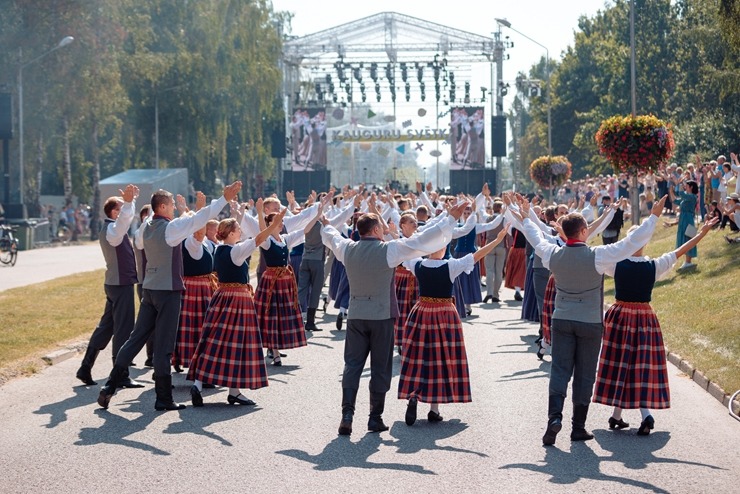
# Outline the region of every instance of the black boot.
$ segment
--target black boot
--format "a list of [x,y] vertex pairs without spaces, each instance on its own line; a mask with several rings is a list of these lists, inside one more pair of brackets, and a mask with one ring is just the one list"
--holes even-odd
[[108,381],[101,390],[98,397],[97,402],[101,407],[107,409],[111,398],[115,394],[116,390],[126,374],[128,368],[122,366],[114,365]]
[[126,366],[124,375],[118,384],[118,388],[126,388],[130,389],[137,388],[141,388],[146,387],[141,383],[136,381],[130,378],[129,372],[129,368]]
[[98,384],[93,379],[91,375],[91,370],[100,351],[88,345],[82,361],[81,365],[76,374],[76,378],[83,382],[86,386]]
[[155,391],[156,395],[155,410],[160,411],[169,411],[185,409],[185,405],[176,403],[173,401],[172,392],[172,378],[170,374],[165,376],[159,376],[155,377]]
[[368,430],[372,432],[380,432],[389,430],[389,427],[385,425],[382,419],[382,415],[384,408],[386,393],[370,392],[370,411],[368,425]]
[[564,400],[564,396],[560,395],[549,395],[548,414],[548,420],[546,432],[542,439],[543,445],[554,445],[557,434],[562,430],[562,412]]
[[146,345],[146,354],[147,356],[144,365],[147,367],[153,367],[153,352],[154,348],[153,339],[153,335],[147,340]]
[[593,439],[595,437],[584,429],[588,413],[589,405],[575,405],[574,403],[573,410],[572,424],[571,441],[584,441]]
[[349,388],[343,388],[342,399],[342,417],[338,431],[338,435],[350,435],[352,431],[353,413],[354,415],[356,398],[358,390]]
[[316,326],[315,321],[315,316],[317,309],[315,308],[307,308],[307,320],[305,326],[305,330],[310,331],[321,331],[321,329]]

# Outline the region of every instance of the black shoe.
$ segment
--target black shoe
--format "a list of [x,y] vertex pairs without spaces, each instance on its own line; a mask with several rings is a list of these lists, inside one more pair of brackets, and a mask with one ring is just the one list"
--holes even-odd
[[541,349],[538,349],[536,353],[538,360],[541,360],[542,362],[544,355],[544,349],[540,348]]
[[244,397],[241,394],[237,396],[228,395],[227,399],[228,405],[240,404],[238,405],[253,406],[257,404],[250,399]]
[[417,416],[417,408],[418,402],[416,397],[409,399],[405,416],[405,421],[406,425],[411,426],[415,423]]
[[466,309],[466,317],[470,317],[472,314],[472,309]]
[[325,314],[327,309],[327,308],[329,304],[328,298],[327,297],[323,297],[323,306],[322,310]]
[[144,366],[147,367],[153,368],[153,361],[152,357],[148,357],[145,361]]
[[336,329],[338,330],[342,330],[343,316],[344,315],[340,312],[337,316],[336,323]]
[[203,405],[203,399],[200,390],[198,390],[197,386],[193,385],[192,384],[190,391],[192,405],[195,407],[202,407]]
[[561,431],[562,427],[562,422],[560,418],[555,418],[548,421],[548,425],[545,433],[542,439],[543,445],[547,446],[555,444],[557,434]]
[[642,422],[638,430],[637,435],[644,436],[649,435],[651,430],[654,429],[654,418],[649,414]]
[[310,323],[306,323],[305,326],[305,330],[313,332],[314,331],[320,331],[320,329],[315,325],[316,324],[312,322]]
[[119,389],[120,388],[132,389],[139,388],[143,388],[146,386],[145,385],[128,377],[127,377],[118,384]]
[[100,407],[106,409],[108,408],[111,397],[112,397],[116,391],[107,385],[101,389],[98,397],[97,402]]
[[82,366],[76,373],[76,378],[83,382],[84,384],[89,386],[98,384],[93,379],[91,375],[91,368]]
[[516,301],[522,301],[523,299],[522,294],[521,296],[520,292],[515,292],[514,299]]
[[216,386],[212,384],[208,383],[203,383],[202,387],[204,388],[202,389],[215,389]]
[[573,429],[571,433],[571,441],[585,441],[590,440],[595,437],[584,429],[579,428],[577,429]]
[[383,423],[382,417],[378,416],[379,417],[370,416],[368,423],[368,431],[373,432],[381,432],[388,431],[389,427]]
[[617,420],[612,417],[610,417],[608,421],[609,427],[611,429],[623,429],[629,427],[629,423],[624,422],[621,418]]
[[431,409],[428,413],[427,417],[428,421],[433,423],[440,422],[444,419],[443,418],[438,412],[431,411]]
[[492,299],[492,303],[499,303],[500,301],[500,299],[496,297],[493,297]]
[[282,366],[282,361],[281,363],[280,357],[276,357],[278,358],[273,358],[272,363],[272,365],[278,367]]
[[488,303],[492,301],[493,299],[494,298],[490,295],[488,295],[484,298],[483,303]]
[[173,364],[173,368],[176,373],[182,373],[183,371],[183,370],[179,363],[175,364]]
[[343,413],[341,421],[338,430],[339,435],[349,436],[352,432],[353,412],[349,411]]

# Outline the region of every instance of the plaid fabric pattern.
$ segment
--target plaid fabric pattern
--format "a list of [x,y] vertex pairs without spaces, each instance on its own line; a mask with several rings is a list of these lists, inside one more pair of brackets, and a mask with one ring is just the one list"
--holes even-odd
[[506,259],[504,284],[506,288],[512,289],[516,287],[524,288],[526,272],[526,262],[525,249],[512,247],[509,251]]
[[189,363],[192,358],[195,349],[200,339],[204,318],[214,291],[210,274],[204,276],[184,277],[185,290],[182,299],[179,323],[175,350],[172,356],[172,363],[180,365]]
[[422,403],[462,403],[471,401],[471,391],[468,365],[461,322],[451,299],[429,299],[422,297],[409,314],[402,349],[398,399],[407,399],[414,396]]
[[269,385],[265,365],[260,333],[258,328],[251,286],[247,285],[233,286],[221,286],[214,294],[204,320],[202,335],[194,353],[187,376],[189,380],[198,380],[219,386],[252,389],[258,389]]
[[626,409],[646,408],[655,409],[670,408],[670,394],[667,370],[665,349],[659,322],[655,313],[649,303],[631,303],[617,301],[605,314],[605,329],[597,375],[594,402]]
[[258,321],[264,347],[274,349],[289,349],[298,347],[307,346],[304,326],[298,301],[298,295],[296,283],[292,268],[289,265],[285,267],[268,267],[265,271],[258,286],[255,297],[255,303]]
[[555,279],[553,275],[550,275],[546,288],[543,301],[543,307],[541,317],[543,336],[544,341],[549,345],[551,345],[551,327],[552,315],[554,311],[556,292]]
[[403,335],[409,313],[419,298],[419,290],[417,281],[414,275],[410,271],[400,265],[395,272],[395,283],[399,312],[399,317],[394,320],[394,344],[403,348]]

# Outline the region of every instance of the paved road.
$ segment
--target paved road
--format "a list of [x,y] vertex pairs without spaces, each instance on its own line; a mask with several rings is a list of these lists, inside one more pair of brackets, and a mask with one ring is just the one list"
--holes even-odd
[[79,245],[52,247],[19,252],[17,262],[15,266],[0,265],[0,292],[5,290],[29,285],[85,271],[91,271],[104,268],[105,264],[99,244],[95,242],[86,242]]
[[[519,321],[519,303],[505,303],[498,309],[477,309],[478,317],[465,324],[474,402],[467,404],[441,406],[444,422],[431,424],[424,420],[428,406],[420,404],[418,424],[408,428],[402,421],[406,405],[390,393],[384,417],[392,430],[377,435],[363,431],[368,406],[367,375],[363,379],[352,438],[336,436],[340,410],[343,332],[334,331],[332,310],[306,348],[290,350],[282,368],[269,367],[270,387],[247,394],[259,404],[254,409],[226,405],[226,390],[205,390],[205,408],[165,413],[154,412],[151,371],[137,368],[132,373],[148,384],[145,389],[120,391],[113,399],[108,412],[94,404],[99,388],[79,386],[73,375],[81,359],[74,358],[32,377],[13,381],[0,388],[0,468],[3,492],[156,492],[466,492],[738,492],[740,479],[740,423],[731,418],[723,407],[672,366],[670,370],[673,409],[655,412],[656,430],[648,437],[635,436],[640,412],[628,411],[624,418],[634,427],[616,433],[606,428],[610,409],[593,405],[588,424],[597,438],[587,443],[570,443],[567,425],[553,448],[540,446],[546,417],[548,361],[537,362],[532,346],[536,326]],[[188,386],[182,375],[175,375],[175,399],[188,400]],[[109,370],[107,354],[93,372],[101,380]]]

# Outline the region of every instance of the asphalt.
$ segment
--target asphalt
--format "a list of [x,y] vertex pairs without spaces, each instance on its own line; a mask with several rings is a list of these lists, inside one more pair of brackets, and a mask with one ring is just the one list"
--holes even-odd
[[[640,420],[639,411],[626,411],[624,417],[632,426],[624,431],[608,430],[609,408],[592,404],[587,426],[596,435],[593,441],[571,443],[567,421],[553,448],[540,445],[546,419],[549,355],[541,363],[533,354],[536,325],[519,320],[521,303],[513,301],[512,292],[506,290],[502,304],[479,305],[464,326],[470,368],[473,403],[440,406],[444,421],[435,425],[426,421],[427,405],[419,404],[419,420],[412,428],[404,424],[405,403],[396,399],[398,359],[384,417],[391,430],[383,433],[366,433],[368,368],[363,376],[352,437],[336,436],[340,415],[342,356],[345,332],[335,330],[333,308],[318,322],[323,331],[314,333],[307,347],[288,351],[282,368],[268,366],[270,387],[244,393],[258,403],[256,407],[227,406],[225,389],[204,390],[205,407],[174,412],[155,412],[152,370],[141,367],[144,359],[140,354],[131,373],[146,384],[144,389],[122,390],[112,400],[109,410],[101,410],[95,402],[100,387],[84,387],[74,377],[81,356],[44,369],[32,377],[14,380],[0,387],[0,453],[1,491],[16,493],[109,491],[118,493],[247,492],[627,492],[734,493],[740,491],[740,422],[730,417],[725,408],[675,367],[669,366],[672,409],[654,412],[657,428],[647,437],[635,436]],[[182,374],[174,374],[175,398],[189,405],[189,385]],[[92,375],[102,382],[110,369],[110,353],[103,351]]]

